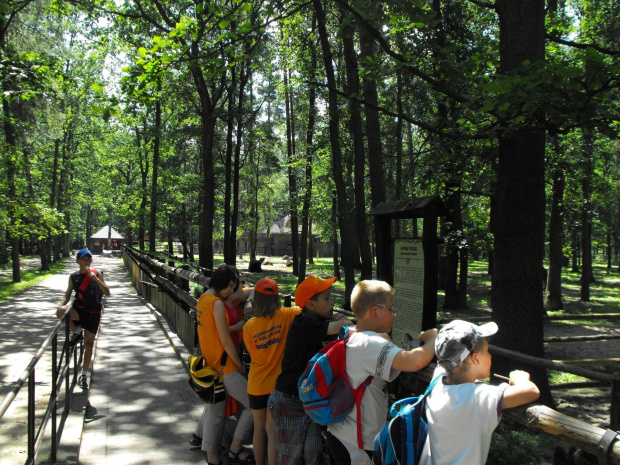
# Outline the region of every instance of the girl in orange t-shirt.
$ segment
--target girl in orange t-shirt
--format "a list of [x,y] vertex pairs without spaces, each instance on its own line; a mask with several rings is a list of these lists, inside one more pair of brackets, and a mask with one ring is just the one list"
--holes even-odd
[[272,417],[267,408],[267,401],[275,386],[276,380],[281,371],[281,364],[288,332],[293,320],[302,310],[297,307],[281,307],[278,285],[274,280],[264,278],[258,281],[254,289],[253,308],[256,316],[248,321],[243,329],[243,340],[251,359],[250,371],[248,381],[249,402],[254,420],[254,431],[253,442],[256,465],[265,465],[265,435],[267,435],[268,444],[267,455],[269,465],[276,465],[277,455],[275,436]]
[[[241,414],[235,430],[228,455],[228,464],[254,464],[252,455],[242,448],[242,440],[252,427],[253,418],[250,412],[247,391],[246,371],[233,342],[229,329],[229,318],[223,302],[233,293],[238,281],[238,277],[231,265],[221,264],[213,271],[207,291],[201,295],[196,307],[197,328],[201,352],[206,365],[218,371],[222,370],[224,375],[223,381],[226,392],[246,407]],[[224,425],[226,401],[211,405],[205,405],[203,413],[190,443],[199,443],[207,456],[207,462],[212,465],[219,465],[218,449],[220,445],[220,433]],[[222,363],[224,352],[227,356],[226,362]]]

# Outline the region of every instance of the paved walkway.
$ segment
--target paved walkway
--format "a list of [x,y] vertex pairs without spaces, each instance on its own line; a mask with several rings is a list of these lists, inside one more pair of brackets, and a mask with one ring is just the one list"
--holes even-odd
[[[180,464],[205,463],[203,453],[190,447],[188,442],[203,407],[187,387],[187,374],[178,354],[183,358],[187,357],[186,349],[158,314],[148,308],[138,296],[120,259],[95,256],[93,267],[103,271],[111,292],[106,305],[97,340],[90,389],[82,392],[77,387],[72,402],[72,411],[79,410],[80,415],[71,415],[64,428],[61,444],[76,442],[80,450],[62,450],[58,458],[64,463],[77,463],[85,465]],[[66,275],[52,277],[0,306],[0,399],[19,375],[55,322],[55,307],[62,297],[73,265],[70,261]],[[10,433],[15,427],[15,423],[3,428],[4,418],[0,424],[0,465],[24,464],[26,458],[24,437]],[[49,393],[49,379],[42,370],[37,376],[37,398],[46,404]],[[11,418],[25,430],[25,415],[16,407]],[[48,456],[43,449],[36,463],[44,463]],[[76,417],[83,428],[76,428],[70,424]],[[15,368],[13,360],[18,360],[21,368]],[[26,399],[23,389],[17,397]]]

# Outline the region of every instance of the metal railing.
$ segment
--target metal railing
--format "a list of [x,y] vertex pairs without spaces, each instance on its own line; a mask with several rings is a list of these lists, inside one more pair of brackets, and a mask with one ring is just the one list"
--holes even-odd
[[[28,437],[26,465],[34,464],[36,456],[43,439],[49,421],[51,418],[51,444],[50,461],[56,462],[59,442],[58,433],[58,407],[59,395],[64,383],[64,403],[63,418],[70,412],[70,395],[77,381],[77,368],[81,363],[84,349],[81,341],[78,350],[74,350],[78,345],[73,346],[69,345],[70,327],[70,306],[64,313],[38,350],[24,371],[0,405],[0,422],[23,386],[28,382],[28,420],[27,427]],[[37,364],[51,343],[52,354],[52,369],[51,392],[48,404],[36,434],[35,401],[35,374]],[[65,331],[65,339],[59,359],[58,354],[58,334],[64,325]],[[70,384],[70,363],[73,357],[73,378]]]

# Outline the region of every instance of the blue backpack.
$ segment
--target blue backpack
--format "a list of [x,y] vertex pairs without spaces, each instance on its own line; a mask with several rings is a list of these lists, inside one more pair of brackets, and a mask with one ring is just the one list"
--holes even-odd
[[428,427],[424,415],[424,411],[426,404],[426,398],[441,376],[437,376],[430,384],[423,395],[416,397],[411,397],[399,400],[392,405],[390,412],[392,419],[380,432],[375,439],[375,448],[373,456],[374,465],[418,465],[428,433]]
[[359,448],[363,448],[361,428],[361,402],[366,388],[374,378],[370,376],[355,390],[351,386],[346,373],[346,343],[352,331],[348,331],[348,327],[342,327],[338,339],[327,344],[309,361],[305,370],[299,379],[298,384],[299,397],[303,405],[305,413],[315,422],[321,425],[330,425],[340,421],[350,414],[354,407],[357,407],[357,435]]

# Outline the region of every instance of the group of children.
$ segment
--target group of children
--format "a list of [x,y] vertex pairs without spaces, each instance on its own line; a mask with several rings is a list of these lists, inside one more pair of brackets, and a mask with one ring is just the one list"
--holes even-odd
[[[341,315],[334,316],[331,288],[336,278],[325,280],[311,276],[298,285],[295,295],[295,307],[281,307],[277,282],[270,279],[260,279],[253,290],[235,291],[240,279],[231,266],[222,265],[214,271],[209,289],[199,300],[197,311],[200,345],[207,363],[215,369],[223,369],[226,391],[246,407],[240,418],[228,456],[230,463],[269,465],[319,464],[323,462],[323,427],[314,423],[305,413],[298,394],[298,381],[310,359],[319,352],[329,336],[337,335],[342,327],[352,325],[352,321]],[[357,322],[346,342],[346,373],[353,389],[372,377],[363,395],[359,419],[355,408],[344,420],[328,426],[325,435],[331,462],[340,465],[371,465],[375,438],[387,421],[388,406],[387,383],[395,379],[401,371],[412,372],[422,369],[437,355],[438,366],[434,377],[441,377],[426,399],[429,434],[421,459],[423,464],[485,464],[489,449],[491,436],[501,417],[502,410],[535,401],[540,393],[525,371],[513,371],[508,382],[496,387],[475,381],[490,376],[491,359],[486,338],[498,331],[495,323],[478,326],[457,319],[440,330],[432,329],[420,333],[421,346],[410,350],[404,350],[394,344],[389,336],[395,316],[394,289],[385,281],[365,280],[356,285],[351,296],[351,306]],[[229,344],[229,319],[222,303],[236,293],[247,309],[251,300],[253,315],[242,327],[243,341],[251,358],[248,380],[243,377],[245,370],[233,343]],[[207,452],[207,462],[214,465],[219,463],[217,438],[224,421],[224,406],[206,405],[192,442]],[[246,411],[251,409],[254,428],[253,441],[254,457],[240,447],[243,433],[250,425]],[[229,379],[233,372],[238,375],[233,382]],[[222,360],[222,354],[228,354],[228,361]],[[245,395],[238,393],[245,388]]]

